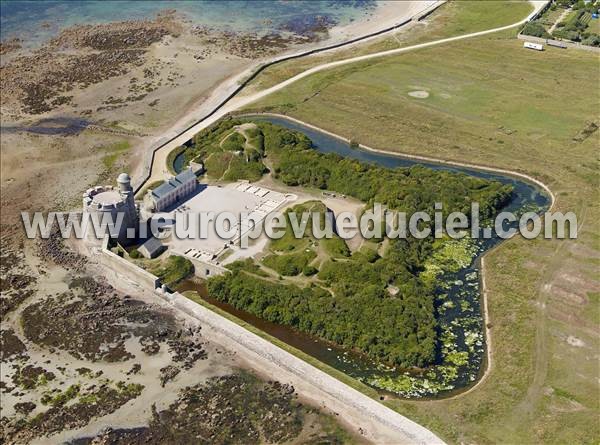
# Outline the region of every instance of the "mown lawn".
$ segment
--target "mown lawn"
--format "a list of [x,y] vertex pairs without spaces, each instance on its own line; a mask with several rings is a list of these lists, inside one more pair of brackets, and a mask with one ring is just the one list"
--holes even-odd
[[[512,239],[486,256],[486,276],[493,345],[493,364],[489,377],[475,390],[453,400],[420,402],[393,401],[388,404],[454,443],[597,443],[600,437],[598,420],[598,324],[595,320],[600,264],[599,158],[600,132],[592,128],[600,122],[599,57],[593,53],[548,48],[542,53],[524,50],[514,30],[348,66],[310,76],[250,107],[282,112],[379,149],[432,156],[522,171],[546,182],[557,195],[556,209],[576,212],[580,227],[578,240],[557,241]],[[412,91],[427,91],[430,97],[421,100],[407,95]]]

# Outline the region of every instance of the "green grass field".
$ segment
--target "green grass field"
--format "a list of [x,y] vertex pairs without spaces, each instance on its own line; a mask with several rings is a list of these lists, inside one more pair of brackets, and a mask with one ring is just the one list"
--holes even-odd
[[459,1],[451,1],[443,5],[422,22],[404,28],[392,36],[388,35],[345,50],[341,50],[325,55],[318,55],[279,64],[266,70],[256,79],[251,84],[249,90],[266,88],[276,84],[298,73],[321,63],[353,57],[364,54],[372,53],[425,42],[484,30],[507,25],[517,22],[525,17],[533,10],[530,3],[523,1],[489,0],[484,1],[476,0],[463,0]]
[[590,19],[587,24],[588,26],[587,31],[598,34],[600,34],[600,19],[596,18],[598,19]]
[[[493,365],[488,378],[475,390],[452,400],[419,402],[395,401],[388,404],[454,443],[598,443],[600,436],[598,420],[598,306],[600,250],[599,172],[599,131],[593,131],[600,122],[598,56],[592,53],[548,48],[542,53],[524,50],[514,30],[317,73],[251,106],[252,110],[259,108],[282,112],[379,149],[425,155],[511,169],[531,174],[547,183],[557,196],[556,209],[576,212],[580,227],[578,240],[525,240],[517,238],[504,243],[486,256],[486,276],[493,345]],[[414,91],[425,91],[430,95],[424,100],[407,95]]]

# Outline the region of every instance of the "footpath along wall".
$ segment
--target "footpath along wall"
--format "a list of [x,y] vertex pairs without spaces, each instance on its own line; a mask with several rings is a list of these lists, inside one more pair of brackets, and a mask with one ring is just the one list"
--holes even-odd
[[403,27],[412,22],[417,22],[424,19],[445,3],[448,0],[439,0],[410,17],[390,27],[342,42],[325,46],[288,55],[279,56],[256,67],[252,68],[249,74],[242,73],[241,81],[233,84],[234,89],[209,112],[199,119],[172,135],[161,138],[149,147],[144,158],[141,174],[136,176],[132,184],[135,195],[139,192],[151,176],[152,167],[156,152],[169,143],[201,122],[202,122],[213,115],[242,90],[262,72],[268,68],[287,61],[301,58],[323,52],[329,51],[372,39]]
[[204,325],[208,325],[212,329],[223,334],[244,348],[256,354],[266,360],[271,364],[281,368],[296,376],[305,383],[309,383],[322,392],[330,396],[365,417],[388,428],[399,435],[396,443],[409,444],[444,444],[441,439],[425,428],[356,390],[255,334],[247,330],[226,318],[192,301],[181,294],[164,292],[158,289],[155,293],[177,309],[198,320]]
[[[356,413],[357,419],[368,419],[370,424],[379,424],[389,431],[397,434],[397,443],[408,444],[444,444],[442,440],[425,428],[336,379],[324,372],[222,316],[189,299],[177,292],[171,293],[162,287],[158,277],[138,267],[134,264],[110,251],[108,247],[108,238],[104,239],[99,257],[100,263],[108,267],[117,279],[124,279],[145,291],[149,290],[176,309],[197,320],[241,347],[265,360],[269,365],[281,368],[297,381],[291,383],[297,386],[310,385],[334,400],[337,405],[343,405]],[[334,411],[336,406],[327,406]]]

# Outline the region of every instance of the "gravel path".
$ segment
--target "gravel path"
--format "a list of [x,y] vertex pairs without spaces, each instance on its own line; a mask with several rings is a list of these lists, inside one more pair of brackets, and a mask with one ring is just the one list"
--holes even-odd
[[[514,24],[473,33],[442,39],[410,46],[369,54],[322,64],[316,66],[300,73],[274,86],[247,96],[242,97],[234,96],[218,109],[219,104],[224,103],[220,99],[230,94],[236,82],[229,82],[219,88],[220,93],[212,95],[210,99],[191,115],[181,120],[154,145],[159,145],[161,140],[166,142],[155,150],[150,169],[151,173],[146,182],[150,183],[159,180],[165,179],[169,175],[166,165],[167,156],[172,150],[188,141],[198,132],[214,123],[227,114],[240,109],[290,85],[301,79],[321,71],[349,64],[382,57],[399,54],[415,50],[489,34],[513,28],[528,22],[548,1],[531,0],[535,10],[524,19]],[[199,119],[195,125],[189,126],[194,120],[194,116],[207,116]],[[139,185],[140,190],[144,185]],[[211,113],[211,109],[215,112]]]

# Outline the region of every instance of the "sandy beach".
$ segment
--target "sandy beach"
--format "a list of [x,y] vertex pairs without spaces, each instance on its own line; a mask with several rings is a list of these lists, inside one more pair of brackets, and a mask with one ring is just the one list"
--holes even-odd
[[143,134],[156,134],[173,123],[173,119],[196,108],[208,98],[211,91],[224,82],[235,83],[261,64],[279,57],[342,42],[396,25],[435,2],[431,1],[383,1],[360,20],[339,26],[316,28],[303,36],[283,32],[264,36],[247,32],[222,31],[195,25],[174,10],[162,12],[154,19],[76,26],[67,28],[39,48],[32,50],[13,41],[4,42],[1,70],[3,94],[1,112],[3,126],[8,123],[47,118],[58,115],[78,115],[97,123],[116,124]]
[[370,34],[379,30],[394,26],[435,4],[436,0],[404,1],[384,0],[379,2],[377,7],[373,12],[369,18],[360,22],[344,26],[335,27],[330,32],[331,41],[340,41],[349,40],[355,37]]

